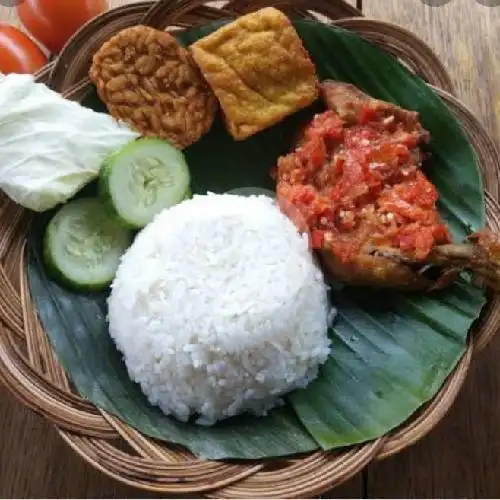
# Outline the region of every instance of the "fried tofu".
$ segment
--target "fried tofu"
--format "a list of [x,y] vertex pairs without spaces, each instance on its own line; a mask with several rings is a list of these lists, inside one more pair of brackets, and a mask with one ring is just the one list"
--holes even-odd
[[318,83],[315,67],[290,21],[286,15],[274,8],[264,8],[255,12],[243,16],[194,43],[190,48],[193,57],[219,101],[224,114],[228,130],[236,140],[243,140],[279,122],[289,115],[313,103],[318,98]]

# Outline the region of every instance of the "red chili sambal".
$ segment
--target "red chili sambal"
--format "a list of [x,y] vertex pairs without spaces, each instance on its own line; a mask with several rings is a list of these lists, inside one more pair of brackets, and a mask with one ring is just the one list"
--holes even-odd
[[343,262],[349,261],[361,251],[374,247],[390,247],[399,249],[417,259],[424,259],[436,244],[449,243],[451,239],[447,227],[441,220],[436,208],[438,194],[436,189],[420,170],[423,155],[417,146],[422,140],[422,129],[410,128],[401,119],[376,106],[377,100],[361,106],[354,120],[344,121],[332,110],[316,115],[304,131],[295,151],[279,159],[276,171],[278,200],[282,208],[298,224],[305,224],[310,232],[312,246],[316,249],[329,249]]

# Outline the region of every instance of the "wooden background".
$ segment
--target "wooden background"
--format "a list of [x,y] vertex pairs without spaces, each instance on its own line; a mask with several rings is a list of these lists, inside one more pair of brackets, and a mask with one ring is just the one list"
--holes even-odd
[[[500,335],[475,361],[469,378],[452,411],[428,437],[410,449],[386,461],[372,466],[363,474],[331,493],[330,497],[441,498],[500,497],[500,364]],[[459,95],[483,122],[496,140],[500,139],[500,7],[486,7],[473,0],[452,0],[444,7],[429,7],[420,0],[364,0],[364,9],[367,16],[398,23],[414,32],[434,48],[450,72]],[[121,485],[95,471],[70,450],[43,419],[25,409],[0,386],[0,497],[84,498],[148,497],[141,492]],[[13,11],[0,7],[0,20],[16,22]],[[112,6],[134,0],[111,0]]]

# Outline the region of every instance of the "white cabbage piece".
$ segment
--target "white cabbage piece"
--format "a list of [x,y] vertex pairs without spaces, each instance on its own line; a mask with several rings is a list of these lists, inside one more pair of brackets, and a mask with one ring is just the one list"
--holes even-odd
[[24,207],[40,213],[68,200],[97,176],[104,158],[127,143],[139,137],[138,133],[106,114],[95,112],[63,97],[43,84],[36,83],[32,75],[9,74],[0,76],[0,189],[15,202]]

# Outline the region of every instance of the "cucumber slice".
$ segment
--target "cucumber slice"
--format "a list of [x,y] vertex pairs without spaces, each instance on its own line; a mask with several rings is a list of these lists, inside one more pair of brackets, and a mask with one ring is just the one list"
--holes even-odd
[[134,229],[141,229],[153,219],[155,215],[163,210],[179,203],[184,200],[190,188],[190,173],[183,153],[167,142],[162,140],[150,138],[141,138],[127,145],[106,159],[101,169],[99,179],[100,193],[124,224]]
[[44,259],[49,273],[62,284],[74,290],[82,290],[95,291],[104,289],[111,283],[115,275],[121,256],[132,242],[133,232],[120,224],[113,215],[108,212],[106,206],[101,200],[93,198],[81,198],[69,202],[60,209],[48,224],[44,237]]

